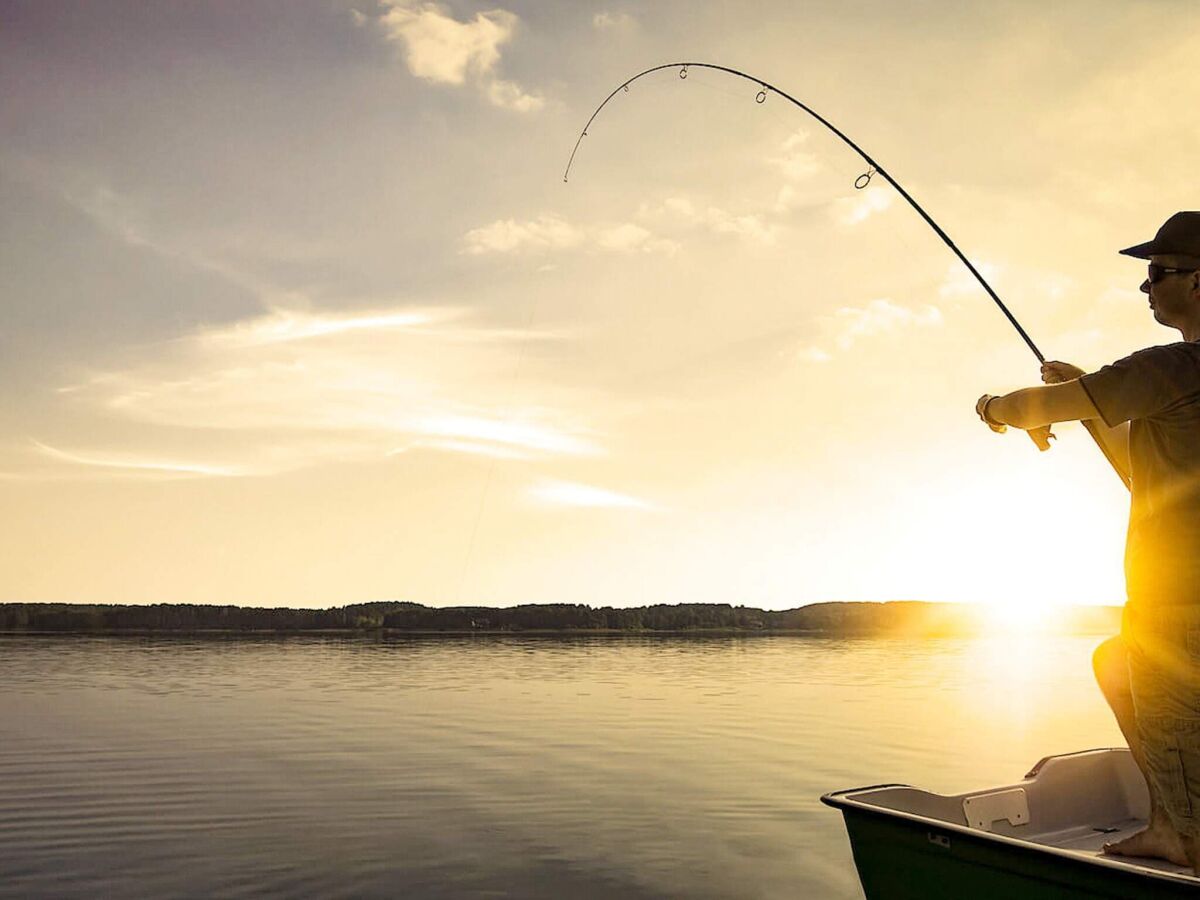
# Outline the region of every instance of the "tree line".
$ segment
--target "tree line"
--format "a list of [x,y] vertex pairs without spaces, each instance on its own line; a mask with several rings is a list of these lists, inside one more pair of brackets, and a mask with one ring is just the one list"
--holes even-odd
[[[878,603],[861,602],[821,603],[780,611],[724,604],[662,604],[629,608],[595,607],[579,604],[533,604],[510,607],[430,607],[410,602],[376,602],[326,609],[268,608],[187,604],[116,605],[12,603],[0,604],[0,631],[59,632],[292,632],[393,630],[415,632],[679,632],[700,631],[765,632],[807,632],[837,634],[910,634],[928,636],[968,634],[989,630],[978,608],[974,605],[897,601]],[[1110,633],[1119,627],[1119,610],[1109,607],[1077,607],[1062,631]]]

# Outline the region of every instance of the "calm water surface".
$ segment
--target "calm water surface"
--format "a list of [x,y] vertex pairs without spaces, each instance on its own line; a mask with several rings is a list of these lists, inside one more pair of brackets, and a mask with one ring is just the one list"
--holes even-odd
[[755,638],[176,639],[0,636],[0,896],[554,897],[861,898],[839,815],[817,801],[830,789],[896,780],[952,792],[1014,780],[1044,754],[1122,743],[1090,678],[1089,655],[1098,637],[906,641]]

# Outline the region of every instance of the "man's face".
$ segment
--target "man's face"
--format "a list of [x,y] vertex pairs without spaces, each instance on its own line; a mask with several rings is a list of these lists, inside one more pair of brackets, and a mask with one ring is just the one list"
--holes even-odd
[[[1200,311],[1200,272],[1194,272],[1172,273],[1162,275],[1157,282],[1151,284],[1148,278],[1141,288],[1149,297],[1149,303],[1157,322],[1170,327],[1180,327],[1183,322],[1193,319]],[[1150,260],[1152,264],[1174,269],[1200,269],[1200,259],[1175,255],[1154,255]]]

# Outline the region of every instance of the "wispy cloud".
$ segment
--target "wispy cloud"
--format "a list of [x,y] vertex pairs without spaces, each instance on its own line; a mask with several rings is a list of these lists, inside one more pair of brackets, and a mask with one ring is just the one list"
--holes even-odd
[[[507,417],[455,416],[436,416],[412,422],[413,430],[424,434],[455,439],[465,439],[477,447],[484,446],[483,441],[491,445],[550,454],[567,455],[594,454],[598,450],[593,444],[577,435],[563,432],[543,423]],[[442,447],[457,442],[443,442]]]
[[603,249],[621,252],[653,252],[672,254],[678,251],[680,246],[676,241],[657,237],[648,230],[634,223],[626,223],[602,229],[597,233],[596,242]]
[[862,340],[878,337],[903,329],[918,327],[937,327],[943,324],[942,312],[934,305],[926,305],[915,308],[899,305],[886,297],[870,301],[865,307],[842,307],[820,321],[821,339],[816,343],[797,350],[797,359],[813,363],[829,362],[833,357],[833,350],[847,351]]
[[498,9],[478,13],[470,20],[458,21],[440,5],[433,3],[410,3],[403,0],[385,0],[388,9],[378,19],[388,40],[402,46],[407,67],[414,76],[433,83],[460,86],[470,81],[476,84],[493,105],[521,112],[533,112],[545,105],[541,95],[527,92],[516,83],[501,79],[495,71],[501,55],[500,48],[512,39],[519,23],[518,16],[506,10]]
[[513,219],[497,220],[485,226],[468,231],[464,237],[464,250],[470,254],[508,253],[530,250],[551,250],[572,248],[582,244],[586,237],[583,230],[554,215],[545,214],[531,220],[520,221]]
[[357,331],[400,329],[412,329],[453,318],[455,311],[410,309],[399,312],[391,311],[363,312],[347,314],[329,313],[324,314],[284,309],[274,309],[265,315],[238,322],[228,327],[205,332],[198,339],[211,345],[249,347],[331,336]]
[[831,211],[835,221],[844,226],[852,226],[860,224],[872,216],[890,209],[894,200],[894,195],[891,190],[873,185],[857,192],[853,196],[840,198],[833,203]]
[[67,452],[35,440],[31,441],[41,454],[56,461],[84,467],[131,471],[159,475],[182,477],[228,477],[250,474],[249,470],[238,466],[225,466],[175,460],[138,458],[126,455],[109,456]]
[[449,439],[424,439],[409,442],[388,452],[387,456],[396,456],[422,450],[445,452],[487,457],[498,460],[525,461],[535,458],[533,453],[500,444],[486,442]]
[[[643,203],[637,208],[636,217],[641,223],[631,221],[583,226],[574,224],[556,214],[544,213],[529,219],[500,219],[466,232],[462,241],[462,252],[472,255],[519,254],[571,250],[594,250],[625,253],[656,253],[671,256],[684,246],[675,238],[688,230],[702,229],[716,235],[731,235],[753,243],[772,244],[777,240],[778,226],[752,214],[737,215],[714,205],[700,205],[687,197],[675,196],[654,204]],[[652,230],[642,223],[650,223],[657,230]]]
[[518,85],[514,82],[498,79],[491,79],[485,83],[484,88],[485,94],[491,103],[495,106],[520,112],[532,112],[541,108],[544,104],[544,100],[540,96],[527,93]]
[[769,158],[769,162],[778,168],[789,181],[798,181],[810,178],[822,170],[822,165],[817,156],[803,149],[810,136],[808,131],[799,129],[781,143],[779,153]]
[[58,173],[52,178],[43,174],[39,178],[51,180],[57,193],[63,200],[86,216],[100,229],[131,246],[183,264],[192,268],[213,273],[238,286],[261,295],[273,292],[273,287],[239,266],[233,265],[219,254],[209,252],[194,242],[172,238],[148,219],[144,209],[131,198],[95,181]]
[[700,205],[685,197],[678,196],[668,198],[658,205],[643,204],[639,210],[639,216],[646,218],[666,218],[691,226],[704,228],[716,234],[737,236],[750,241],[771,244],[776,240],[777,227],[766,222],[759,216],[750,214],[740,215],[734,214],[714,205]]
[[680,248],[678,242],[658,236],[637,223],[623,223],[585,228],[574,225],[556,215],[544,214],[533,219],[521,221],[513,219],[499,220],[467,232],[463,239],[464,252],[473,255],[526,253],[588,248],[617,252],[640,252],[673,254]]
[[841,326],[836,342],[840,349],[848,349],[860,339],[890,332],[900,328],[914,326],[940,326],[944,320],[937,306],[925,305],[915,309],[899,305],[886,298],[872,300],[866,307],[844,307],[837,310],[836,317]]
[[630,28],[636,24],[636,20],[627,12],[606,10],[595,14],[592,19],[593,27],[599,30],[622,30]]
[[[141,357],[125,368],[100,373],[64,392],[72,401],[132,422],[216,433],[213,443],[235,449],[239,474],[276,472],[333,461],[377,460],[415,449],[519,459],[542,459],[603,453],[590,427],[570,410],[588,406],[567,388],[539,374],[528,354],[531,345],[558,337],[547,333],[481,326],[462,314],[414,308],[331,313],[277,309],[245,321],[140,350]],[[158,465],[167,455],[142,446],[127,459],[88,457],[96,465]],[[197,464],[208,474],[234,474],[227,461]]]
[[65,167],[50,167],[25,158],[14,168],[31,184],[54,195],[90,220],[98,229],[129,246],[192,269],[211,274],[251,294],[266,305],[295,298],[265,273],[273,264],[328,262],[340,257],[342,251],[330,241],[283,230],[262,229],[228,222],[206,228],[183,228],[154,212],[158,205],[141,196],[117,191],[97,176]]
[[[982,289],[978,281],[965,266],[956,261],[948,265],[946,274],[938,289],[939,297],[950,300],[973,296],[980,293]],[[973,263],[985,280],[992,284],[1003,269],[998,263],[977,260]]]
[[530,497],[543,504],[558,506],[619,509],[650,511],[656,509],[653,504],[632,496],[585,484],[574,482],[546,480],[538,483],[529,489]]
[[800,349],[797,353],[797,359],[803,362],[816,363],[823,363],[831,360],[832,356],[829,352],[815,346],[809,346]]

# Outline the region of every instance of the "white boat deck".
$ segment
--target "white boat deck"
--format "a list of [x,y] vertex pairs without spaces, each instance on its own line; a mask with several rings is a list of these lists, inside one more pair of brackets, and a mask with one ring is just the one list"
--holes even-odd
[[1100,826],[1079,826],[1042,834],[1030,835],[1027,839],[1034,843],[1078,853],[1085,856],[1100,857],[1113,862],[1127,863],[1133,867],[1146,868],[1183,875],[1191,875],[1190,869],[1163,860],[1134,858],[1102,854],[1102,846],[1107,843],[1115,842],[1131,836],[1146,826],[1146,820],[1138,818],[1126,818]]
[[1149,814],[1149,798],[1145,783],[1127,748],[1089,751],[1050,757],[1039,762],[1021,782],[954,795],[940,795],[901,785],[882,786],[844,793],[843,798],[865,807],[891,811],[934,828],[929,839],[935,842],[938,825],[991,834],[1003,839],[1091,859],[1102,865],[1141,871],[1151,870],[1192,879],[1191,869],[1162,860],[1134,858],[1101,853],[1104,844],[1121,840],[1144,828]]

